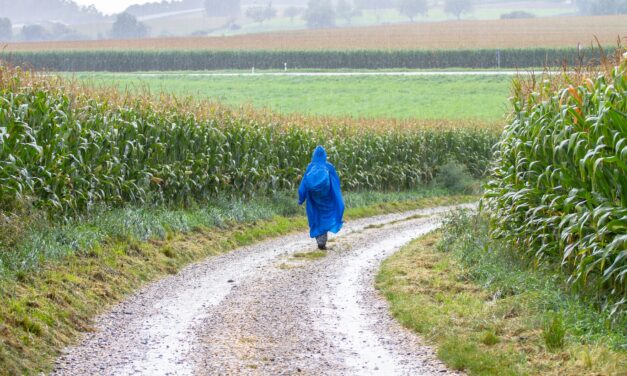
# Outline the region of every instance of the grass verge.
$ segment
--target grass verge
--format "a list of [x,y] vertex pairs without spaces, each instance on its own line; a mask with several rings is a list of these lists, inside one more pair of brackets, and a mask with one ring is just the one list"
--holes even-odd
[[597,305],[567,290],[565,281],[552,267],[541,267],[532,268],[503,245],[488,238],[486,223],[479,218],[461,214],[455,219],[450,221],[442,232],[433,233],[414,242],[384,262],[377,279],[377,287],[390,302],[392,313],[403,325],[419,333],[437,347],[437,354],[449,367],[475,375],[623,375],[627,367],[627,323],[623,314],[612,318],[600,312]]
[[[0,375],[35,374],[49,371],[60,350],[77,339],[81,332],[91,330],[92,319],[110,306],[147,283],[169,274],[175,273],[187,264],[264,239],[304,229],[308,226],[302,210],[294,203],[295,199],[286,195],[278,195],[273,198],[260,198],[246,202],[234,201],[216,202],[204,207],[185,211],[143,208],[114,210],[78,220],[63,226],[43,226],[27,229],[27,235],[20,239],[21,249],[15,252],[5,249],[1,252],[0,301]],[[403,210],[472,201],[477,198],[470,196],[439,196],[447,193],[442,190],[433,189],[420,191],[386,194],[362,192],[346,195],[347,210],[346,216],[353,219]]]

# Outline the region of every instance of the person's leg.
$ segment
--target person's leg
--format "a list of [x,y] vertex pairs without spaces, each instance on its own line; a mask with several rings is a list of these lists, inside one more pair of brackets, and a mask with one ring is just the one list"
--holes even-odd
[[326,245],[328,237],[327,238],[327,233],[324,234],[317,237],[316,238],[316,239],[318,246],[319,249],[322,250],[326,249]]

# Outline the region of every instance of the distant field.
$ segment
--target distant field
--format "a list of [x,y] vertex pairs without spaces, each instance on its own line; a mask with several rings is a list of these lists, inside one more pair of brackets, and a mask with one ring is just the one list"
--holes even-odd
[[9,44],[4,51],[73,50],[154,49],[181,49],[185,50],[202,49],[225,50],[307,50],[386,49],[461,49],[486,48],[573,47],[580,43],[590,45],[596,35],[603,44],[615,45],[619,35],[623,37],[627,36],[627,15],[617,16],[541,18],[521,20],[455,21],[328,29],[324,30],[306,30],[221,37],[198,37],[158,38],[138,40],[115,40],[60,42],[20,43]]
[[374,76],[309,77],[297,76],[253,76],[247,75],[230,77],[177,75],[145,76],[130,74],[78,74],[76,78],[99,84],[114,84],[135,90],[149,88],[153,94],[164,92],[204,99],[209,99],[232,105],[251,105],[257,108],[267,108],[283,114],[304,114],[366,118],[476,120],[495,122],[503,118],[506,111],[511,76],[432,76],[422,77]]
[[[193,11],[177,14],[170,14],[154,15],[138,18],[149,27],[150,35],[154,37],[175,36],[187,36],[193,33],[217,36],[294,30],[307,28],[306,22],[300,17],[291,18],[282,16],[285,6],[274,4],[278,12],[277,17],[262,23],[257,23],[245,16],[245,11],[238,17],[234,19],[223,17],[208,17],[204,10]],[[578,8],[571,4],[566,4],[562,2],[540,2],[511,1],[485,4],[477,4],[472,12],[463,15],[463,19],[470,20],[478,20],[499,19],[503,13],[524,10],[538,17],[562,16],[576,14]],[[395,9],[381,9],[379,10],[364,10],[358,15],[348,20],[341,18],[336,19],[336,24],[341,27],[352,26],[365,26],[406,23],[410,20]],[[112,21],[99,23],[75,25],[78,31],[93,38],[107,34],[111,28]],[[445,13],[442,6],[431,6],[427,15],[416,17],[415,22],[436,22],[454,19],[452,15]],[[240,29],[233,29],[228,26],[232,23],[239,25]]]
[[[533,14],[537,17],[545,17],[571,15],[577,12],[576,6],[553,2],[540,3],[536,2],[531,4],[523,1],[516,1],[487,4],[477,4],[473,12],[464,15],[462,19],[471,20],[490,20],[499,19],[502,14],[514,11],[524,10]],[[211,35],[219,36],[266,32],[272,32],[307,28],[305,21],[297,16],[293,21],[285,17],[277,17],[262,24],[250,22],[250,20],[238,20],[242,25],[240,30],[221,29],[214,31]],[[402,15],[395,9],[382,9],[378,10],[364,10],[361,15],[353,17],[350,21],[340,18],[336,19],[336,24],[341,27],[354,26],[365,26],[406,23],[409,21],[407,17]],[[431,6],[426,17],[418,15],[414,21],[419,22],[438,22],[454,19],[452,15],[445,13],[442,6]]]

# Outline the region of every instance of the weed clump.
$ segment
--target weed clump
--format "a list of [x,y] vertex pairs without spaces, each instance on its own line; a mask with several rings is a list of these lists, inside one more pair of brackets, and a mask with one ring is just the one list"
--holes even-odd
[[473,177],[469,172],[466,166],[457,162],[449,162],[440,167],[434,179],[434,185],[440,187],[444,188],[454,193],[469,194],[476,193],[477,189],[477,184]]
[[494,345],[500,342],[500,340],[494,330],[488,330],[483,333],[483,334],[481,338],[481,342],[485,345],[490,346]]
[[316,250],[318,251],[307,252],[303,252],[295,253],[293,256],[294,259],[299,260],[305,260],[314,261],[323,258],[327,256],[327,252],[325,251],[320,251]]
[[163,247],[162,252],[166,257],[170,258],[174,258],[176,257],[176,253],[174,249],[169,245],[167,245]]
[[38,336],[42,334],[43,329],[41,325],[27,316],[25,316],[20,322],[20,326],[27,332]]
[[550,351],[555,351],[560,349],[564,347],[564,340],[566,331],[562,318],[557,314],[553,314],[552,317],[547,320],[544,325],[542,334],[545,344]]

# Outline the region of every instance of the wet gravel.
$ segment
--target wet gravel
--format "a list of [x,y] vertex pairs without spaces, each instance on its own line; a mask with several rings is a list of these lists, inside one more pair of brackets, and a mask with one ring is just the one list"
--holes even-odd
[[339,235],[331,238],[326,257],[316,260],[296,260],[293,253],[315,251],[315,242],[302,233],[262,242],[187,267],[178,274],[149,285],[96,320],[95,332],[86,334],[80,344],[68,349],[57,361],[53,375],[304,375],[454,375],[435,356],[431,348],[424,345],[418,337],[403,328],[389,315],[386,303],[374,289],[374,278],[380,262],[411,240],[439,226],[439,214],[451,208],[436,208],[376,217],[350,222]]

